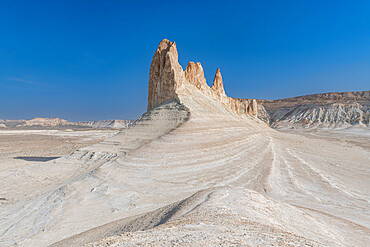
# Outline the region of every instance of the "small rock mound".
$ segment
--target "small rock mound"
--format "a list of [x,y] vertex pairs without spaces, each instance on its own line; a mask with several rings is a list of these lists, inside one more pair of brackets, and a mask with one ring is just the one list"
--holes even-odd
[[60,126],[71,125],[74,123],[69,122],[66,120],[58,118],[42,118],[36,117],[36,118],[29,120],[28,120],[21,126],[36,126],[51,127]]

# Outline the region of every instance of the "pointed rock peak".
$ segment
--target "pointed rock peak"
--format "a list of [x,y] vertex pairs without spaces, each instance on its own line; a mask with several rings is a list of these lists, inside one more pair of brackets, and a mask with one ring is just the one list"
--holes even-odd
[[200,62],[195,63],[193,62],[189,62],[186,68],[185,73],[192,74],[203,75],[204,78],[204,73],[203,68]]
[[158,47],[159,50],[162,50],[167,49],[172,46],[173,46],[177,47],[176,46],[175,42],[172,42],[166,39],[163,39],[160,43]]
[[189,82],[193,84],[198,88],[200,89],[205,87],[206,85],[206,80],[204,76],[204,73],[203,68],[200,62],[195,63],[193,62],[189,62],[186,68],[185,73],[185,77],[187,80]]
[[162,51],[165,51],[165,53],[170,52],[175,54],[177,58],[178,53],[177,52],[176,43],[174,42],[172,42],[166,39],[163,39],[160,43],[156,52],[162,53]]
[[221,74],[220,69],[218,68],[215,75],[212,87],[210,87],[214,90],[223,94],[225,94],[225,92],[223,86],[223,82]]
[[167,39],[163,39],[160,43],[158,48],[162,49],[165,48],[169,47],[171,45],[176,43],[174,42],[172,42]]

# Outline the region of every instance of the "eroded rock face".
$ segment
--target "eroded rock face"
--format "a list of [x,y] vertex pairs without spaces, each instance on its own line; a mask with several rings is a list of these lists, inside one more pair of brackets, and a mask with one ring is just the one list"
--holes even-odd
[[302,96],[276,100],[272,101],[264,100],[260,100],[260,103],[263,104],[268,113],[269,121],[272,127],[277,128],[347,128],[356,125],[370,127],[370,91],[363,91],[361,92],[326,93]]
[[171,42],[164,38],[160,43],[158,48],[154,54],[150,69],[149,80],[148,103],[148,110],[152,109],[155,106],[168,99],[173,98],[177,98],[176,92],[182,89],[185,79],[182,67],[178,62],[178,55],[175,42]]
[[248,107],[248,114],[255,116],[257,116],[258,110],[257,102],[254,98],[250,103]]
[[178,55],[175,42],[171,42],[165,39],[161,41],[161,42],[153,57],[150,70],[149,81],[148,106],[148,110],[168,99],[177,99],[179,94],[184,88],[186,84],[192,84],[206,95],[216,100],[221,102],[229,107],[237,114],[247,114],[253,116],[258,117],[258,106],[257,101],[253,99],[241,99],[228,97],[225,92],[223,85],[223,81],[220,69],[217,69],[214,79],[212,87],[209,87],[206,82],[202,65],[199,63],[189,62],[184,72],[178,61]]
[[226,103],[228,102],[226,94],[223,86],[223,82],[221,73],[219,68],[218,68],[215,75],[212,87],[211,88],[215,93],[217,97],[221,102]]
[[195,63],[193,62],[189,62],[184,73],[185,73],[185,77],[187,81],[193,84],[199,89],[203,91],[208,87],[204,74],[203,68],[200,63],[200,62]]

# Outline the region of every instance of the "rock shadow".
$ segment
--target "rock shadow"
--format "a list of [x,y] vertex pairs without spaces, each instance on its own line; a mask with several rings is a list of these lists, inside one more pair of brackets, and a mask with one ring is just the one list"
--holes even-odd
[[45,162],[59,158],[61,157],[46,157],[30,156],[17,156],[19,157],[14,157],[14,159],[21,159],[26,161],[41,162]]

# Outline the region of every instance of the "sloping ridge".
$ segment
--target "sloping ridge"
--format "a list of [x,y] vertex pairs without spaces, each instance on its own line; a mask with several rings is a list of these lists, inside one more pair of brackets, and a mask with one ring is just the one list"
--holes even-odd
[[180,217],[193,210],[204,202],[210,193],[209,189],[198,192],[186,199],[171,204],[151,212],[112,222],[105,225],[94,228],[82,233],[63,240],[50,246],[51,247],[76,246],[80,246],[84,244],[102,239],[111,236],[116,236],[128,232],[143,231],[151,229],[160,225],[164,224],[172,219]]
[[135,121],[131,120],[102,120],[100,121],[82,121],[75,123],[79,125],[94,127],[95,128],[110,128],[119,129],[126,128]]
[[[202,246],[231,245],[236,244],[250,246],[272,246],[276,245],[283,246],[295,245],[308,246],[327,246],[348,245],[361,246],[367,239],[367,230],[349,222],[345,222],[329,215],[321,214],[319,219],[316,214],[309,214],[304,210],[266,197],[254,191],[237,187],[217,187],[200,191],[185,199],[145,214],[113,222],[72,237],[50,246],[53,247],[81,246],[92,241],[92,243],[85,245],[90,247],[105,246],[118,246],[122,243],[126,246],[136,246],[142,244],[160,246],[167,246],[176,243],[187,246]],[[359,233],[365,234],[359,239],[351,239],[351,232],[355,228]],[[240,237],[248,234],[247,238]]]

